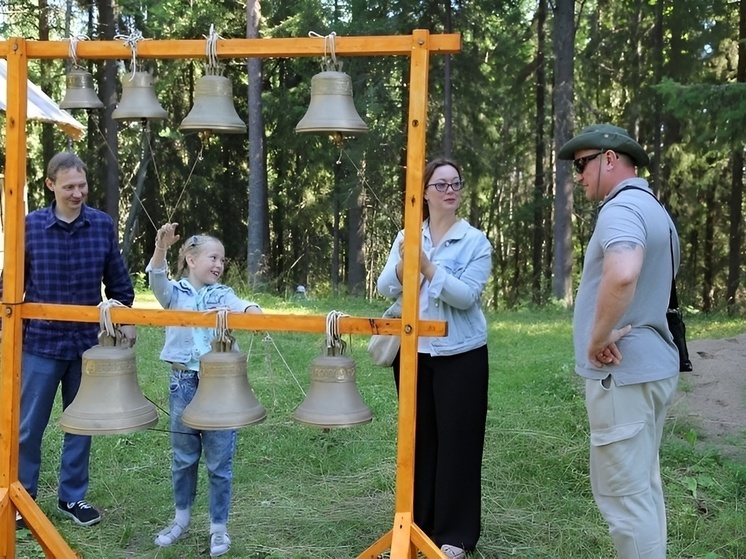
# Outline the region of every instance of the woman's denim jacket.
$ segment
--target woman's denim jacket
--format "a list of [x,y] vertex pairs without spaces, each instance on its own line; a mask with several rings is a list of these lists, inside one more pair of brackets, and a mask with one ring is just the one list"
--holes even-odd
[[[215,284],[204,287],[197,292],[185,278],[177,281],[168,278],[165,264],[162,268],[152,268],[149,264],[146,270],[149,277],[149,284],[156,298],[164,309],[193,310],[206,310],[226,308],[231,311],[244,312],[249,307],[258,306],[256,303],[239,298],[231,287],[221,284]],[[165,342],[159,358],[165,362],[182,364],[189,369],[198,370],[200,356],[209,351],[211,341],[214,335],[214,329],[206,328],[169,326],[165,330]]]
[[[429,254],[431,262],[437,267],[431,282],[422,284],[422,289],[427,289],[428,303],[426,311],[420,313],[421,320],[445,320],[448,324],[448,334],[444,337],[431,337],[432,356],[444,356],[458,354],[483,346],[487,343],[486,320],[481,308],[481,294],[491,274],[492,260],[492,247],[484,233],[461,220],[454,224],[434,251],[430,252],[433,246],[428,219],[422,225],[422,250]],[[396,266],[401,259],[399,255],[399,246],[404,237],[404,232],[400,230],[393,244],[386,264],[377,282],[378,291],[382,296],[398,299],[386,314],[401,316],[401,303],[402,285],[396,274]]]

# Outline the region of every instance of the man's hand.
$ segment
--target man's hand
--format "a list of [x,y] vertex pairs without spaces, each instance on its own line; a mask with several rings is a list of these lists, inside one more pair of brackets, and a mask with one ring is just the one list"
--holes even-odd
[[125,344],[128,347],[134,347],[136,342],[137,334],[136,327],[133,325],[120,325],[119,328],[122,334],[127,341]]
[[622,360],[622,355],[616,344],[617,341],[631,331],[632,327],[630,324],[620,329],[613,329],[610,334],[607,340],[594,343],[592,340],[588,350],[588,359],[594,366],[599,367],[610,364],[619,365]]

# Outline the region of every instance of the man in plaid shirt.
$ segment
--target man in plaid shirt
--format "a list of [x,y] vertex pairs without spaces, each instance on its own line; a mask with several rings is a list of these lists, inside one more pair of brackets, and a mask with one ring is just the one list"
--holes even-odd
[[[25,246],[25,302],[97,306],[102,300],[102,282],[106,296],[130,307],[134,299],[134,288],[119,249],[115,224],[107,214],[85,204],[88,192],[85,164],[72,152],[57,153],[49,162],[45,184],[55,197],[50,206],[30,213],[26,217]],[[41,460],[42,437],[50,418],[58,386],[61,386],[63,410],[73,401],[81,382],[82,353],[98,343],[99,324],[35,319],[24,321],[21,384],[19,479],[31,496],[36,498]],[[84,500],[88,486],[91,437],[65,433],[62,450],[58,489],[58,510],[80,525],[89,526],[100,522],[100,513]],[[122,326],[123,334],[135,342],[135,326]],[[24,527],[23,519],[16,517],[17,528]]]

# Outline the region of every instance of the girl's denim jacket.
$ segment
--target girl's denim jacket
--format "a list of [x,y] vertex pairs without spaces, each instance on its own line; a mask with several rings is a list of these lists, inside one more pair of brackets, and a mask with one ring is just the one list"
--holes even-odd
[[[149,264],[146,270],[149,277],[149,283],[156,298],[164,309],[193,310],[206,310],[226,308],[231,311],[242,312],[252,306],[260,306],[255,303],[239,298],[231,288],[222,284],[216,284],[205,286],[197,292],[185,277],[178,281],[170,279],[167,275],[166,264],[161,268],[152,268]],[[159,358],[166,362],[180,364],[191,370],[198,370],[200,356],[210,350],[210,343],[214,335],[214,329],[206,328],[168,326],[165,330],[165,342]]]
[[[492,247],[484,233],[461,220],[454,224],[434,251],[428,219],[422,225],[422,248],[436,267],[436,271],[431,282],[423,282],[421,289],[427,289],[428,305],[426,311],[420,313],[421,320],[445,320],[448,324],[447,336],[431,338],[433,356],[444,356],[457,354],[481,347],[487,343],[487,333],[486,320],[481,308],[481,294],[491,274],[492,260]],[[386,264],[377,282],[378,291],[382,296],[398,298],[386,314],[401,316],[401,303],[402,285],[396,274],[396,266],[401,259],[399,255],[399,246],[404,237],[404,232],[400,230],[393,244]]]

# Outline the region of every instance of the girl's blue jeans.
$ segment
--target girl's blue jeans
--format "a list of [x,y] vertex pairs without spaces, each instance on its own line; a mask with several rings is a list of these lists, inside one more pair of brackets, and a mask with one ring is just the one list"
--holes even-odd
[[237,430],[197,430],[184,425],[181,420],[183,411],[195,396],[199,382],[196,371],[172,370],[169,387],[170,395],[169,399],[171,439],[173,453],[172,466],[172,475],[175,505],[177,509],[191,509],[196,496],[199,461],[203,451],[208,474],[209,486],[209,509],[210,519],[213,524],[227,524],[231,500],[232,482],[232,464],[236,446]]

